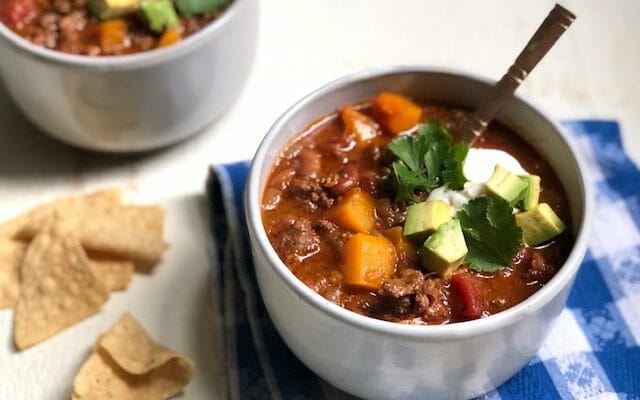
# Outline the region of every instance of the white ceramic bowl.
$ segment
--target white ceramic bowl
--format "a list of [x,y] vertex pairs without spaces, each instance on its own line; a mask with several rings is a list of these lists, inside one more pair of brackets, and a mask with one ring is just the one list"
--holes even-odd
[[96,57],[72,55],[39,47],[24,39],[0,22],[0,73],[9,92],[23,113],[43,131],[67,143],[89,149],[114,152],[127,152],[148,150],[168,145],[201,131],[228,108],[240,92],[249,73],[256,47],[258,20],[258,0],[234,0],[225,12],[200,31],[169,47],[124,56]]
[[328,301],[299,281],[280,259],[270,244],[261,221],[260,197],[274,161],[283,147],[314,119],[332,112],[342,104],[372,97],[384,90],[397,91],[417,98],[428,99],[471,108],[487,95],[492,82],[465,74],[417,67],[397,67],[362,72],[334,81],[302,99],[281,116],[266,135],[256,154],[249,174],[246,196],[246,213],[260,290],[274,324],[292,351],[311,369],[327,381],[346,392],[368,399],[384,399],[469,398],[494,389],[521,369],[538,349],[565,303],[586,249],[590,222],[593,218],[592,196],[578,156],[560,127],[536,108],[518,97],[506,104],[497,119],[520,134],[550,161],[568,193],[572,214],[572,231],[576,236],[576,242],[565,264],[550,282],[527,300],[505,311],[479,320],[436,326],[411,326],[373,319],[346,310]]

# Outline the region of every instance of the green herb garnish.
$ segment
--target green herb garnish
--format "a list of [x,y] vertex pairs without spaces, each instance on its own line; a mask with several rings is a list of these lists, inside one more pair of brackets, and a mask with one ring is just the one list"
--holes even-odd
[[389,149],[399,160],[392,163],[392,168],[396,183],[396,200],[401,201],[416,201],[416,192],[422,191],[428,192],[440,186],[447,185],[450,189],[457,190],[462,189],[466,179],[463,174],[463,164],[469,148],[468,144],[464,143],[454,144],[451,136],[444,126],[438,121],[431,121],[420,125],[416,136],[406,136],[396,139],[389,143]]
[[203,15],[207,13],[225,6],[229,3],[229,0],[176,0],[175,3],[181,15],[188,17],[191,17],[195,15]]
[[503,267],[511,265],[512,260],[522,243],[522,231],[516,224],[513,209],[505,200],[497,197],[480,197],[470,201],[457,213],[457,217],[460,221],[468,251],[464,260],[474,271],[493,272]]

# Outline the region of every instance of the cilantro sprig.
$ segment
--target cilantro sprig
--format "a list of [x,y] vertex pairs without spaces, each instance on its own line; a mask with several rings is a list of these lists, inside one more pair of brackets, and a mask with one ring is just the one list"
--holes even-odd
[[457,217],[460,221],[468,251],[464,261],[474,270],[486,272],[493,272],[503,267],[511,265],[512,260],[522,243],[522,230],[516,224],[513,209],[505,200],[497,197],[480,197],[470,201],[457,213]]
[[451,136],[440,121],[430,121],[420,126],[416,136],[406,136],[393,140],[388,146],[390,150],[399,160],[392,162],[392,168],[396,186],[396,200],[401,201],[416,201],[416,192],[428,192],[440,186],[447,185],[451,189],[457,190],[462,189],[466,179],[463,174],[463,164],[469,148],[467,143],[454,144]]

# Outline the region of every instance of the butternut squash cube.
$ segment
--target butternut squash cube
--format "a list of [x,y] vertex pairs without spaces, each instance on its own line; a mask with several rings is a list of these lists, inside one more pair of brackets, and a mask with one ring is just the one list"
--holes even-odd
[[334,222],[346,229],[361,233],[372,233],[375,229],[375,223],[374,210],[375,206],[374,201],[366,192],[362,192],[360,188],[355,188],[347,192],[338,205],[334,208],[333,217]]
[[393,274],[395,269],[397,254],[396,248],[390,240],[384,237],[358,233],[349,240],[345,245],[343,249],[343,269],[344,283],[355,286],[371,290],[378,290],[382,285],[384,281],[390,278]]
[[182,39],[182,34],[181,29],[173,27],[171,28],[167,28],[161,36],[158,42],[157,47],[164,47],[169,46],[178,42]]
[[386,237],[393,243],[396,248],[398,258],[402,258],[408,262],[406,263],[414,263],[417,259],[417,248],[415,244],[408,238],[403,234],[403,228],[400,226],[395,226],[384,231],[383,234]]
[[112,19],[106,21],[100,22],[98,26],[98,31],[100,47],[105,53],[110,54],[122,49],[126,47],[128,35],[128,26],[125,20],[121,19]]
[[422,108],[409,99],[399,94],[388,92],[383,92],[374,99],[374,111],[379,115],[381,123],[393,134],[398,134],[413,127],[421,121],[422,115]]
[[372,118],[358,111],[353,107],[349,105],[346,105],[340,108],[340,115],[345,126],[346,131],[353,134],[358,145],[365,145],[380,134],[380,127]]

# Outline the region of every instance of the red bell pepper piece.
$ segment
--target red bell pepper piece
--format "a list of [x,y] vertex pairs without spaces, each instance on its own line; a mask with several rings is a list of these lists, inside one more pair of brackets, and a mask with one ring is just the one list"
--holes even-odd
[[14,29],[20,27],[20,24],[26,22],[29,18],[35,14],[37,6],[35,0],[4,0],[0,2],[0,18],[5,24]]
[[451,288],[457,296],[461,303],[461,314],[465,317],[471,319],[476,319],[481,317],[484,311],[484,297],[481,290],[481,279],[467,272],[462,272],[453,275],[450,280]]

